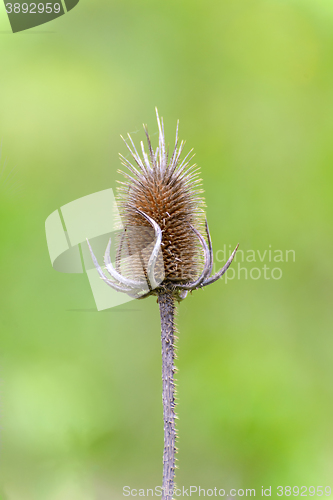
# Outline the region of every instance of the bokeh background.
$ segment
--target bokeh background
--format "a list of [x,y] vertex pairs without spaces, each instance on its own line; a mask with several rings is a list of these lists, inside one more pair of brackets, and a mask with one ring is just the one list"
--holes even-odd
[[[279,263],[282,279],[238,279],[221,281],[188,297],[178,308],[178,458],[177,485],[207,488],[257,488],[272,486],[272,498],[276,498],[276,486],[333,485],[333,402],[332,269],[333,53],[333,4],[331,0],[168,0],[81,1],[75,9],[51,23],[12,35],[3,4],[0,8],[0,136],[2,144],[1,170],[7,157],[0,183],[0,330],[1,423],[0,498],[4,500],[121,500],[123,485],[145,489],[161,484],[163,439],[159,313],[154,297],[97,313],[86,275],[60,274],[51,268],[43,225],[49,214],[70,201],[118,184],[119,152],[126,153],[119,135],[131,132],[136,143],[143,138],[142,122],[146,122],[156,142],[155,105],[164,117],[168,142],[173,143],[176,120],[180,119],[180,137],[187,140],[186,149],[194,148],[202,174],[214,252],[239,243],[242,250],[295,250],[295,261]],[[244,267],[277,267],[266,258],[264,262],[244,263]]]

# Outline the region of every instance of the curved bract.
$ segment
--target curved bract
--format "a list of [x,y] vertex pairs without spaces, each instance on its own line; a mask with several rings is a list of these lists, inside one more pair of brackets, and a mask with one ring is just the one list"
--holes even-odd
[[223,276],[233,260],[239,245],[237,245],[227,262],[222,269],[212,276],[210,276],[213,265],[213,250],[207,222],[206,225],[206,234],[209,244],[208,246],[203,236],[193,227],[191,227],[192,231],[196,234],[202,246],[204,257],[204,267],[202,272],[198,278],[194,281],[183,284],[158,283],[155,278],[154,271],[157,258],[161,248],[162,236],[162,232],[158,224],[142,211],[138,210],[140,214],[149,221],[154,228],[156,237],[154,247],[148,262],[147,271],[149,292],[141,294],[147,284],[143,281],[137,281],[125,277],[116,271],[112,265],[110,257],[111,237],[105,253],[104,260],[107,269],[113,280],[108,279],[103,272],[93,252],[88,239],[87,241],[92,258],[95,266],[102,279],[110,286],[116,290],[122,292],[127,293],[134,298],[144,298],[152,295],[156,295],[168,289],[178,301],[183,300],[186,296],[188,291],[192,291],[203,287],[213,283]]

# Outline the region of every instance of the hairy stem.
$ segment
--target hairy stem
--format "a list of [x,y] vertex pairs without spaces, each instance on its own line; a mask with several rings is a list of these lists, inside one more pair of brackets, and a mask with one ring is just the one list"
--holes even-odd
[[175,421],[175,404],[174,371],[175,373],[174,359],[175,355],[174,350],[174,313],[175,307],[173,297],[168,293],[164,293],[159,295],[158,299],[160,311],[161,325],[162,355],[162,372],[163,390],[162,394],[163,404],[164,428],[164,443],[163,466],[163,493],[162,500],[172,500],[172,494],[174,487],[175,465],[175,454],[176,450],[175,443],[176,438]]

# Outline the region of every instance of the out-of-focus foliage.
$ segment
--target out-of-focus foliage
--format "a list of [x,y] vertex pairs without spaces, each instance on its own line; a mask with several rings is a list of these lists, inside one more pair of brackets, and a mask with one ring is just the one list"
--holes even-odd
[[[0,183],[0,209],[1,225],[0,270],[1,482],[3,500],[98,500],[123,498],[122,487],[147,488],[160,484],[163,440],[158,306],[153,298],[97,313],[86,275],[59,274],[52,269],[45,241],[44,222],[48,215],[65,203],[105,188],[116,188],[119,151],[126,154],[120,135],[130,132],[137,143],[143,138],[142,121],[156,140],[155,105],[164,118],[167,138],[173,144],[176,120],[180,118],[180,134],[195,151],[202,173],[215,256],[222,261],[224,245],[256,252],[256,262],[241,262],[242,252],[234,264],[235,280],[219,282],[188,297],[179,307],[178,324],[179,470],[176,483],[211,488],[256,488],[258,497],[262,486],[329,484],[333,475],[333,381],[332,292],[333,26],[333,2],[326,0],[223,0],[175,1],[138,0],[82,2],[69,13],[47,25],[12,35],[3,5],[0,9],[0,135],[2,142],[1,170],[5,156],[7,161]],[[245,279],[245,270],[238,276],[238,266],[261,269],[260,279]],[[283,262],[269,262],[269,251],[282,250]],[[271,270],[277,266],[282,272],[281,280],[271,278]],[[3,180],[15,166],[10,183]],[[263,266],[269,267],[265,280]]]

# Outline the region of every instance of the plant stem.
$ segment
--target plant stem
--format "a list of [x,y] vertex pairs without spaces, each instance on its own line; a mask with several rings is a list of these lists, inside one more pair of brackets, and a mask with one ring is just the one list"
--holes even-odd
[[175,396],[174,375],[175,371],[174,360],[175,355],[174,350],[174,333],[175,329],[174,322],[174,313],[175,309],[174,300],[170,293],[163,293],[159,295],[158,300],[160,310],[161,326],[162,354],[162,372],[163,390],[162,394],[163,404],[164,430],[163,478],[163,493],[162,500],[172,500],[172,494],[174,487],[175,465],[175,454],[176,450],[175,443],[176,438],[175,421]]

